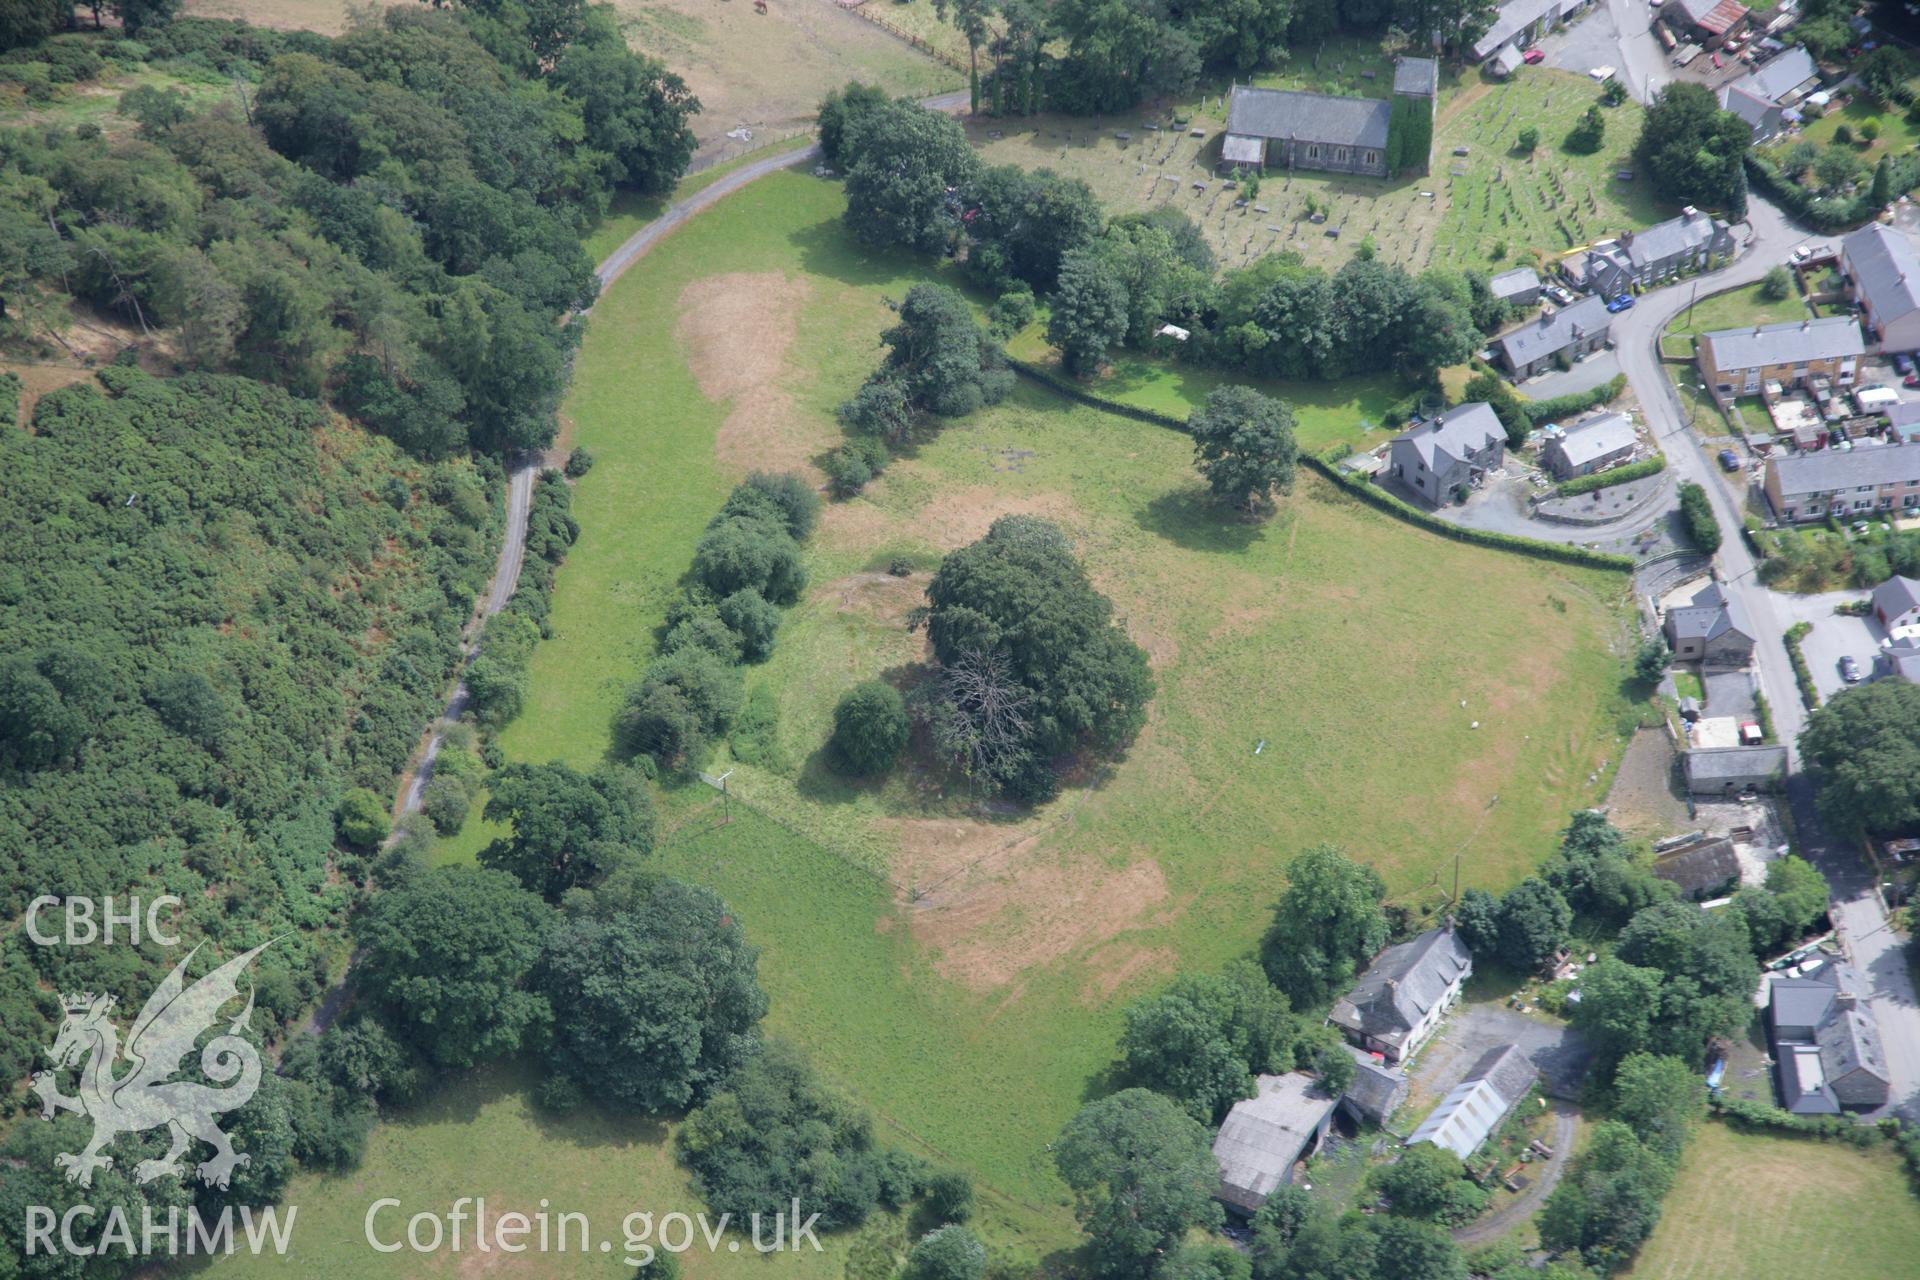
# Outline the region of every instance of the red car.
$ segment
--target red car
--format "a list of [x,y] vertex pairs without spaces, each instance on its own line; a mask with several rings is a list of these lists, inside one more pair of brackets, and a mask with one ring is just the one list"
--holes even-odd
[[1907,374],[1903,380],[1904,385],[1911,388],[1920,387],[1920,372]]
[[1528,49],[1523,56],[1523,62],[1528,65],[1536,65],[1544,61],[1546,56],[1542,49]]

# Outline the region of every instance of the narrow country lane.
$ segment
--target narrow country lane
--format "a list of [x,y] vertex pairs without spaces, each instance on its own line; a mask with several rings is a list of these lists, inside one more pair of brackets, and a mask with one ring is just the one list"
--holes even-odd
[[1700,484],[1708,494],[1725,535],[1716,559],[1728,591],[1743,605],[1756,630],[1755,663],[1779,739],[1789,747],[1790,772],[1787,797],[1800,851],[1820,868],[1832,888],[1832,917],[1851,961],[1868,978],[1892,1081],[1893,1110],[1920,1120],[1920,1009],[1904,954],[1904,940],[1892,930],[1872,877],[1855,849],[1828,833],[1813,805],[1811,782],[1801,773],[1797,741],[1807,719],[1783,640],[1785,627],[1773,593],[1758,581],[1756,559],[1743,535],[1744,495],[1731,490],[1713,461],[1688,430],[1678,396],[1658,357],[1658,336],[1697,294],[1702,298],[1756,281],[1770,268],[1786,260],[1792,248],[1809,239],[1775,207],[1756,196],[1751,199],[1751,234],[1742,255],[1723,271],[1641,295],[1634,308],[1617,316],[1613,329],[1620,364],[1640,401],[1649,426],[1679,479]]

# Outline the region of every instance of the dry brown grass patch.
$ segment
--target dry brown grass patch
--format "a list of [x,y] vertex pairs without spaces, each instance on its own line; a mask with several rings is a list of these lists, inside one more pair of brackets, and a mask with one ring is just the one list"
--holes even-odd
[[806,278],[766,272],[717,274],[691,283],[680,293],[678,334],[697,384],[708,399],[729,405],[729,412],[716,437],[715,452],[722,463],[740,472],[757,469],[794,472],[819,480],[811,458],[833,445],[837,433],[817,416],[797,412],[793,394],[784,384],[792,372],[786,360],[801,308],[812,288]]

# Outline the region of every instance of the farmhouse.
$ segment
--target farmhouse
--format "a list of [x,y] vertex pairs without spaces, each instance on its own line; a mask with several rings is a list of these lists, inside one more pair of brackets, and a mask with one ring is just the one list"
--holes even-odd
[[1789,521],[1820,521],[1831,515],[1837,518],[1860,518],[1875,512],[1895,512],[1912,516],[1920,506],[1920,446],[1861,446],[1850,451],[1826,450],[1768,457],[1763,486],[1778,518]]
[[1387,949],[1378,956],[1350,993],[1336,1001],[1329,1020],[1361,1049],[1380,1053],[1389,1064],[1400,1064],[1422,1044],[1457,997],[1473,969],[1469,948],[1450,927],[1432,929],[1407,942]]
[[1874,616],[1889,633],[1903,627],[1920,624],[1920,581],[1895,574],[1873,590],[1871,600]]
[[1759,394],[1765,382],[1777,382],[1784,386],[1800,385],[1810,377],[1825,377],[1838,387],[1852,386],[1865,345],[1858,325],[1851,316],[1841,315],[1705,333],[1699,342],[1697,357],[1703,380],[1721,397]]
[[1844,1109],[1871,1109],[1884,1105],[1890,1097],[1890,1077],[1877,1027],[1866,1001],[1870,992],[1850,965],[1832,959],[1814,972],[1797,978],[1774,978],[1769,981],[1768,1030],[1780,1103],[1784,1110],[1800,1115],[1838,1114]]
[[1217,1197],[1233,1210],[1251,1217],[1274,1190],[1291,1182],[1295,1165],[1316,1153],[1330,1125],[1338,1100],[1323,1093],[1313,1078],[1299,1071],[1280,1075],[1259,1075],[1255,1097],[1237,1102],[1223,1122],[1212,1148],[1221,1175]]
[[1499,337],[1494,345],[1501,362],[1517,382],[1545,371],[1560,361],[1573,361],[1605,345],[1610,329],[1611,318],[1601,297],[1587,297],[1551,313],[1544,314]]
[[[1401,58],[1395,68],[1393,97],[1386,99],[1359,98],[1235,85],[1231,91],[1226,134],[1222,144],[1222,164],[1252,168],[1304,169],[1382,177],[1392,177],[1387,155],[1395,102],[1409,102],[1428,116],[1427,138],[1431,138],[1431,121],[1438,84],[1438,65],[1433,59]],[[1418,161],[1417,172],[1427,172],[1425,156]]]
[[1569,20],[1587,8],[1593,0],[1509,0],[1499,6],[1493,22],[1470,50],[1470,62],[1479,63],[1509,50],[1517,51],[1526,49],[1555,26]]
[[1540,298],[1542,283],[1536,271],[1531,267],[1520,267],[1491,277],[1488,281],[1489,292],[1494,299],[1514,306],[1531,306],[1537,304]]
[[1700,662],[1709,667],[1741,668],[1750,661],[1755,643],[1754,632],[1741,605],[1716,582],[1708,582],[1686,605],[1669,608],[1663,622],[1666,638],[1676,660]]
[[1842,238],[1840,263],[1849,299],[1861,308],[1867,333],[1887,351],[1909,351],[1920,347],[1920,261],[1910,240],[1900,232],[1874,221]]
[[1709,748],[1689,750],[1684,754],[1683,763],[1689,794],[1704,797],[1724,797],[1744,792],[1776,789],[1784,778],[1787,764],[1787,755],[1785,746],[1766,746]]
[[1451,409],[1396,436],[1390,443],[1388,474],[1434,507],[1459,499],[1480,483],[1486,473],[1503,465],[1506,436],[1504,428],[1487,402],[1471,402]]
[[1719,92],[1719,106],[1737,116],[1750,127],[1753,142],[1758,143],[1771,138],[1782,130],[1785,120],[1785,112],[1781,105],[1758,95],[1738,82],[1723,87]]
[[1588,418],[1549,438],[1543,451],[1544,461],[1555,476],[1562,480],[1593,474],[1631,459],[1637,447],[1637,436],[1631,421],[1620,412],[1605,412]]
[[1427,1142],[1443,1147],[1465,1160],[1477,1150],[1515,1105],[1524,1098],[1538,1080],[1539,1072],[1518,1044],[1510,1044],[1489,1049],[1408,1138],[1408,1144]]
[[1734,248],[1731,230],[1727,224],[1688,205],[1678,216],[1639,232],[1623,232],[1618,239],[1600,242],[1561,261],[1560,270],[1574,286],[1609,299],[1628,293],[1634,285],[1644,286],[1684,271],[1703,269],[1716,259],[1729,256]]
[[1668,0],[1661,6],[1660,16],[1677,35],[1694,41],[1708,49],[1717,48],[1731,35],[1738,33],[1750,21],[1750,11],[1735,0]]

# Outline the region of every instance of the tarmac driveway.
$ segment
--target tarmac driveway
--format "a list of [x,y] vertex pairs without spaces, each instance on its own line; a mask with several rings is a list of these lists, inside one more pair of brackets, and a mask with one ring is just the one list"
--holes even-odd
[[1613,351],[1603,350],[1590,355],[1563,372],[1558,370],[1540,375],[1521,384],[1520,388],[1528,398],[1535,400],[1551,399],[1593,389],[1607,382],[1620,373],[1620,366]]
[[1800,643],[1815,685],[1824,701],[1847,687],[1837,667],[1841,656],[1850,655],[1858,661],[1864,678],[1872,678],[1882,635],[1877,623],[1867,618],[1834,614],[1834,605],[1842,601],[1862,598],[1866,593],[1857,590],[1802,596],[1774,593],[1776,611],[1792,620],[1810,622],[1813,628]]
[[1446,1020],[1441,1029],[1419,1052],[1412,1076],[1412,1090],[1407,1115],[1429,1107],[1457,1085],[1487,1050],[1518,1043],[1541,1073],[1544,1091],[1558,1098],[1578,1097],[1591,1053],[1581,1032],[1576,1029],[1526,1015],[1497,1004],[1465,1005]]

